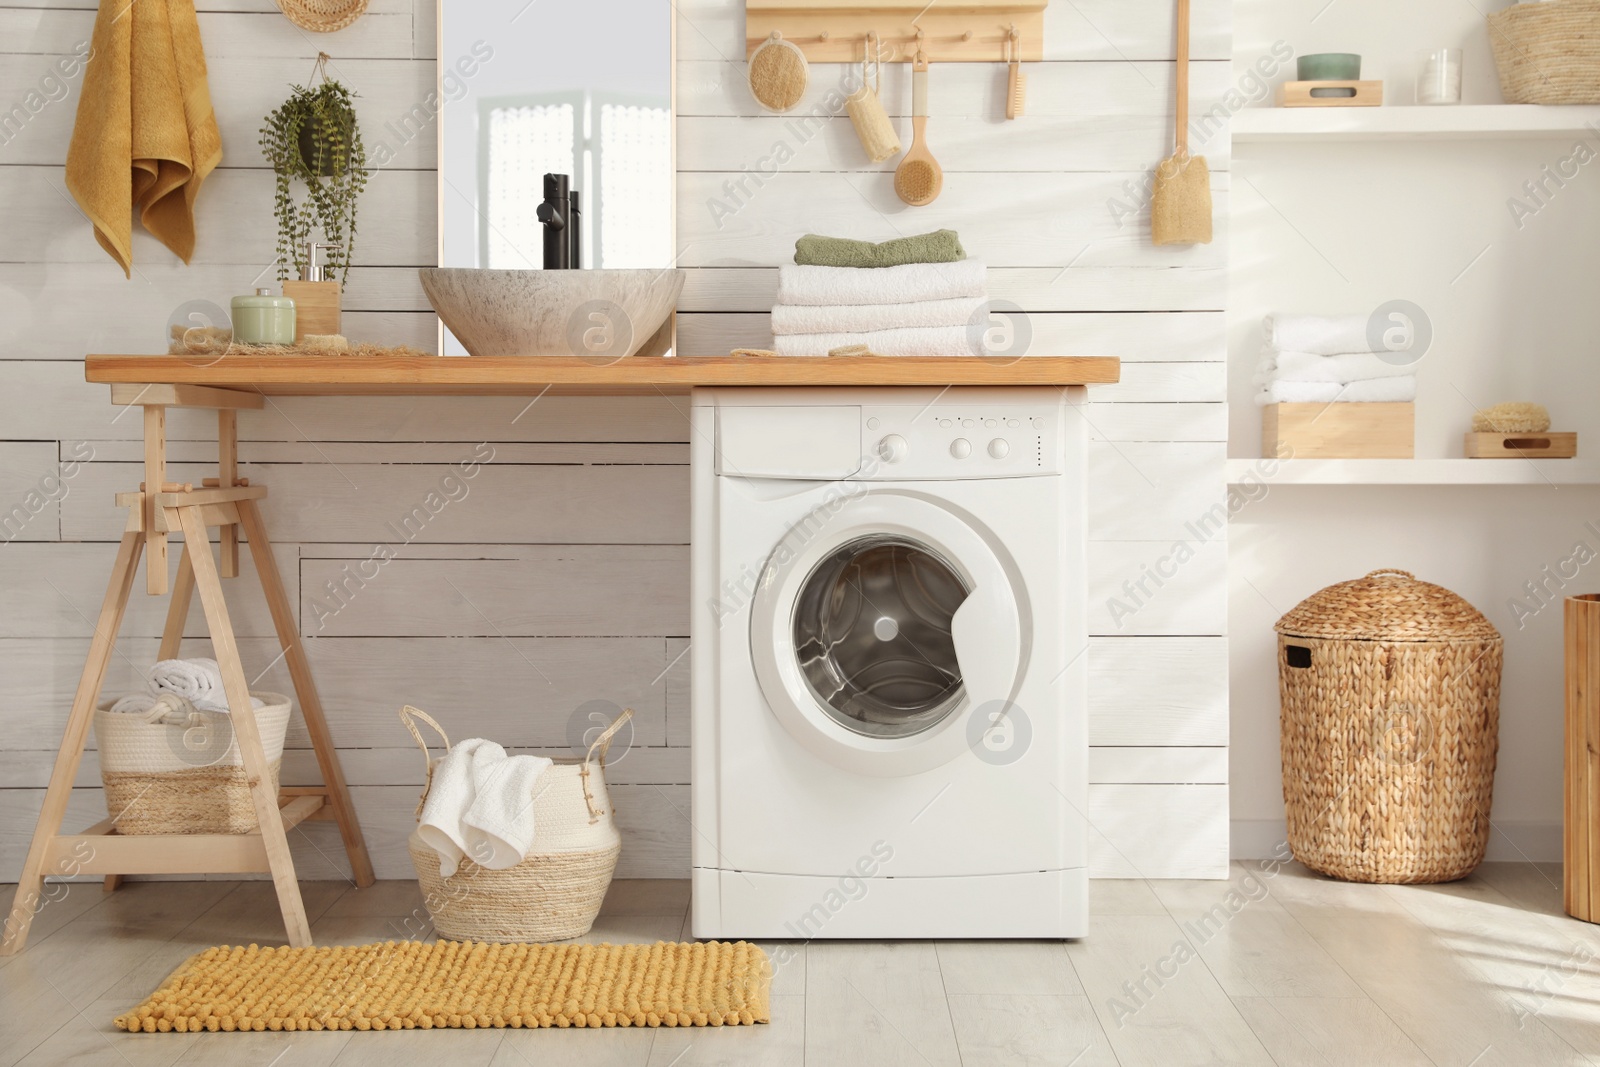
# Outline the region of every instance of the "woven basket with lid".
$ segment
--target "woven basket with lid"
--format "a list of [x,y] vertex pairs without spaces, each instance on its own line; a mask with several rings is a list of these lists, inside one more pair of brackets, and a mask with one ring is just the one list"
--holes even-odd
[[1277,622],[1281,708],[1281,742],[1289,843],[1295,857],[1314,870],[1351,882],[1428,883],[1464,878],[1482,861],[1487,845],[1497,747],[1502,639],[1492,624],[1460,596],[1402,571],[1383,570],[1327,588],[1308,598]]

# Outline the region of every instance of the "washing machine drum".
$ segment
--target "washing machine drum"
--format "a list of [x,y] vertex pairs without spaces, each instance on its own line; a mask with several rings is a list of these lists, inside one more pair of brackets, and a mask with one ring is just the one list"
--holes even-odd
[[971,591],[952,565],[925,547],[892,535],[867,536],[838,548],[811,571],[801,587],[794,610],[793,637],[796,656],[807,685],[826,713],[848,729],[870,737],[903,737],[917,734],[946,719],[961,703],[965,693],[952,632],[952,619]]
[[1011,706],[1032,645],[1022,625],[1024,597],[1014,563],[993,534],[972,516],[916,491],[889,489],[864,492],[794,525],[772,553],[757,584],[750,617],[750,650],[757,679],[770,710],[800,745],[844,769],[873,775],[904,776],[942,766],[968,749],[974,708],[992,718]]

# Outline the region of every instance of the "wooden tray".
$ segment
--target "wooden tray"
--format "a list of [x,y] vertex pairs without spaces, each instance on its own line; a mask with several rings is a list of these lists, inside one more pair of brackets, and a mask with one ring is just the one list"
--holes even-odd
[[[1325,81],[1299,81],[1282,83],[1279,90],[1279,106],[1288,108],[1301,107],[1369,107],[1382,105],[1384,83],[1380,80],[1358,81],[1329,80]],[[1355,91],[1353,96],[1313,96],[1313,90],[1326,90],[1330,89],[1351,89]]]
[[1507,433],[1469,432],[1465,434],[1464,455],[1471,459],[1506,459],[1529,458],[1567,459],[1576,458],[1578,446],[1577,434],[1572,432]]

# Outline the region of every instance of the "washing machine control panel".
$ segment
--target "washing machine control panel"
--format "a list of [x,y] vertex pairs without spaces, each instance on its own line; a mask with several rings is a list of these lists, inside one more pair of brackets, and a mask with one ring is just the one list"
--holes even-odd
[[1059,410],[997,404],[993,407],[892,407],[862,406],[863,455],[867,459],[857,477],[872,479],[929,479],[1013,477],[1054,474],[1061,470]]

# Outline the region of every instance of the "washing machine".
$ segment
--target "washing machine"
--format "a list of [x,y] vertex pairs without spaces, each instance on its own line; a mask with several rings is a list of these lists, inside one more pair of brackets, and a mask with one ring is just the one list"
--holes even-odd
[[904,389],[706,389],[692,400],[692,932],[698,938],[1075,938],[1087,926],[1085,434],[1080,387]]

